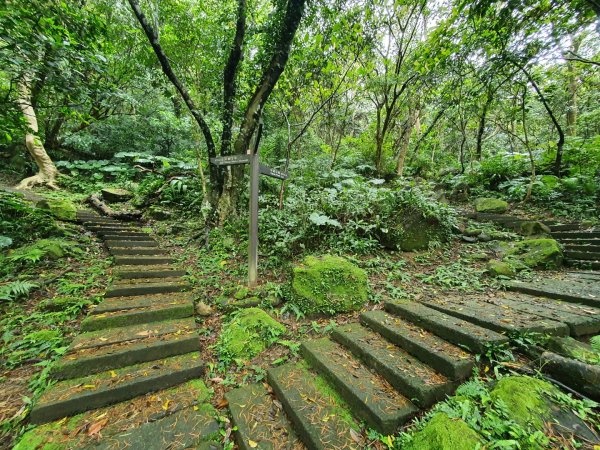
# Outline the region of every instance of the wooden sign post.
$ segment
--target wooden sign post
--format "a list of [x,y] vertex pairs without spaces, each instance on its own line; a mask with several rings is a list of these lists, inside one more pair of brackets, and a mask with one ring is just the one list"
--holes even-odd
[[259,126],[257,135],[254,141],[253,149],[249,149],[249,153],[245,155],[234,155],[211,158],[210,162],[215,165],[220,166],[225,166],[245,164],[250,164],[250,190],[249,213],[249,233],[248,256],[248,284],[252,287],[257,284],[258,246],[258,207],[259,185],[259,178],[261,174],[284,180],[287,179],[287,174],[275,169],[270,168],[260,163],[259,158],[258,146],[262,132],[262,122]]

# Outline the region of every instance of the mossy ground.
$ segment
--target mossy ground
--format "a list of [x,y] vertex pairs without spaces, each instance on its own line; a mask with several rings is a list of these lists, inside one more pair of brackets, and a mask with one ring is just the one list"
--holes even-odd
[[444,413],[436,413],[429,421],[424,428],[415,434],[412,440],[403,450],[472,450],[483,443],[481,437],[461,419],[451,419]]

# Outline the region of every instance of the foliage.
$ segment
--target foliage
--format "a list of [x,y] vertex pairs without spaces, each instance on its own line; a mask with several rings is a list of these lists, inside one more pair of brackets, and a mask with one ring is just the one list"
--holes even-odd
[[23,281],[14,281],[4,285],[0,286],[0,301],[13,301],[25,297],[29,295],[30,291],[38,287],[38,285],[34,283]]

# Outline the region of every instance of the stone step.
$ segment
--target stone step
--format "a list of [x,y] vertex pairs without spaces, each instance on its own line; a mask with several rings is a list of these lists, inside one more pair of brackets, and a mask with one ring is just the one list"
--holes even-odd
[[95,232],[108,232],[112,231],[121,232],[128,231],[137,232],[140,230],[139,227],[134,227],[129,225],[111,224],[105,224],[103,225],[94,225],[86,227],[88,230]]
[[383,336],[389,341],[399,346],[410,354],[452,380],[460,380],[470,376],[475,363],[474,357],[457,346],[448,342],[434,334],[422,328],[383,311],[370,311],[360,315],[360,321]]
[[134,247],[138,248],[143,247],[157,247],[158,243],[153,239],[149,238],[150,239],[142,241],[138,240],[134,240],[130,241],[121,239],[122,240],[105,240],[104,242],[107,247],[112,248],[121,248]]
[[110,241],[143,241],[156,243],[156,241],[146,233],[138,233],[134,234],[107,234],[102,236],[102,238],[105,242]]
[[592,252],[598,254],[600,254],[600,245],[581,245],[567,244],[564,248],[566,252]]
[[203,366],[199,353],[192,353],[139,364],[84,377],[59,382],[46,391],[36,403],[30,413],[30,423],[39,424],[130,399],[149,392],[170,387],[184,382],[193,378],[203,376]]
[[182,280],[174,281],[158,281],[151,283],[146,282],[138,283],[127,282],[122,284],[114,285],[107,289],[104,296],[105,298],[116,297],[147,295],[163,293],[182,292],[190,290],[190,285]]
[[385,309],[389,312],[414,323],[448,341],[461,346],[477,353],[484,353],[488,350],[490,346],[496,346],[508,343],[508,338],[501,334],[436,310],[419,303],[407,301],[389,301],[385,303]]
[[115,280],[158,278],[167,278],[180,277],[186,275],[188,271],[176,269],[169,265],[162,265],[146,266],[141,265],[137,266],[119,266],[119,269],[112,273]]
[[112,240],[112,236],[129,237],[135,236],[138,237],[144,237],[147,239],[152,239],[148,233],[142,232],[132,228],[133,229],[113,229],[93,230],[89,230],[94,232],[105,240]]
[[351,431],[353,427],[358,430],[356,426],[349,418],[349,413],[328,390],[328,385],[320,378],[298,364],[289,363],[282,366],[268,370],[268,379],[278,399],[282,404],[287,415],[293,424],[297,434],[309,450],[357,449],[365,447],[354,440]]
[[493,303],[476,300],[456,298],[448,299],[437,298],[422,301],[426,306],[467,321],[500,333],[513,333],[534,332],[557,336],[565,336],[569,334],[569,327],[564,323],[548,319],[535,314],[529,314],[522,310],[513,310],[507,307],[502,307]]
[[168,254],[165,250],[157,247],[127,247],[109,246],[109,253],[114,256],[118,256],[141,255],[164,255]]
[[600,261],[600,252],[588,251],[571,251],[567,250],[563,252],[565,257],[566,258],[574,260],[593,261]]
[[342,346],[328,338],[323,338],[314,340],[301,342],[301,352],[308,363],[332,383],[340,395],[350,406],[355,416],[360,419],[364,420],[372,427],[384,434],[391,434],[412,415],[417,412],[417,408],[405,397],[398,392],[383,378],[373,373],[349,351]]
[[523,295],[519,297],[514,297],[488,300],[504,308],[509,308],[515,311],[522,311],[528,314],[532,314],[567,324],[571,335],[576,336],[581,336],[600,332],[600,309],[596,309],[570,303],[566,303],[555,300],[549,301],[546,299]]
[[93,227],[112,226],[122,226],[122,223],[115,220],[106,219],[106,220],[102,219],[100,220],[87,220],[82,223],[86,227]]
[[121,255],[114,257],[116,265],[160,265],[169,264],[173,262],[172,258],[164,256],[130,256],[132,255],[126,256]]
[[597,308],[600,308],[600,288],[597,283],[592,280],[586,280],[584,279],[577,281],[571,279],[563,281],[561,280],[545,280],[528,282],[514,281],[510,281],[506,283],[506,287],[510,290],[516,291],[531,295],[551,298],[576,303],[583,304]]
[[236,443],[241,450],[264,449],[296,449],[303,446],[295,433],[290,423],[285,416],[282,405],[271,396],[263,384],[252,384],[229,391],[225,396],[235,432]]
[[564,238],[566,239],[557,239],[560,243],[566,246],[573,245],[579,246],[580,245],[585,245],[600,246],[600,239],[593,239],[595,238],[590,239],[580,238],[568,239]]
[[150,307],[157,305],[175,305],[187,303],[193,304],[193,295],[187,292],[180,293],[158,294],[140,296],[118,297],[105,299],[90,310],[90,315],[101,314],[111,312]]
[[336,328],[332,335],[334,339],[360,358],[369,367],[385,378],[393,387],[421,408],[426,408],[443,399],[454,390],[455,384],[446,377],[399,348],[392,344],[383,337],[357,323],[353,323]]
[[574,260],[572,259],[567,261],[567,265],[571,267],[579,267],[583,268],[596,270],[600,270],[600,261],[582,260]]
[[132,326],[98,332],[84,333],[78,336],[65,355],[53,366],[52,375],[55,379],[70,379],[144,362],[157,360],[168,357],[193,352],[199,350],[200,344],[194,319],[183,319]]
[[594,239],[600,238],[600,231],[566,231],[564,232],[552,232],[551,235],[556,239],[571,239],[575,238]]
[[192,302],[185,298],[173,299],[168,297],[166,301],[159,302],[147,297],[130,297],[125,300],[120,297],[112,299],[107,299],[98,306],[108,303],[103,309],[96,308],[91,315],[82,321],[81,326],[81,331],[94,331],[103,329],[120,327],[190,317],[194,315],[194,306]]
[[581,224],[577,223],[573,223],[569,224],[560,224],[550,225],[549,227],[552,232],[571,231],[577,231],[581,229]]
[[600,272],[590,271],[572,271],[567,273],[567,277],[575,279],[576,281],[579,280],[583,279],[596,281],[600,282]]

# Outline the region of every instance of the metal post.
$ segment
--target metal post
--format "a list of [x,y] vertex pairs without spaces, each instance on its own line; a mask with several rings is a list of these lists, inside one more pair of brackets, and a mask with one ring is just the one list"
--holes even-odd
[[258,211],[259,179],[260,175],[259,156],[257,151],[251,154],[250,158],[250,203],[249,208],[250,212],[249,225],[249,250],[248,273],[249,286],[253,288],[257,283],[258,243]]

